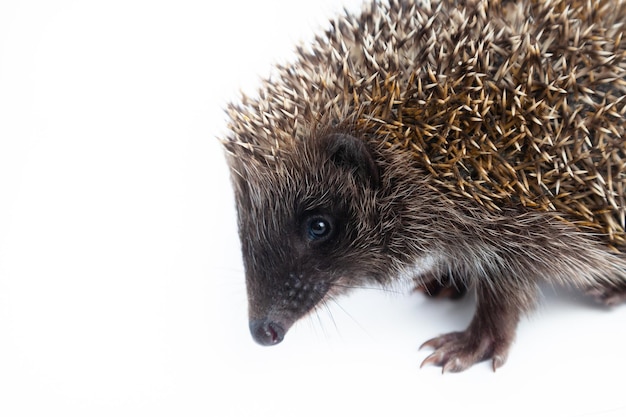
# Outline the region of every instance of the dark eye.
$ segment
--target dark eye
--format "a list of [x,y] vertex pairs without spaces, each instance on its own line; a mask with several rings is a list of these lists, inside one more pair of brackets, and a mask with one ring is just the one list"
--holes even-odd
[[307,237],[311,240],[317,240],[324,239],[330,236],[332,232],[333,227],[330,220],[326,218],[318,216],[315,216],[308,219],[306,226],[306,231]]

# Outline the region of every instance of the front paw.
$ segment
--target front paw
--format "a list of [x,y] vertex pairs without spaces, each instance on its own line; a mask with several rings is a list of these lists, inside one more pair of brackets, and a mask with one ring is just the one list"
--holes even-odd
[[586,290],[586,294],[591,296],[599,303],[609,306],[614,306],[626,302],[626,283],[621,283],[617,284],[611,283],[606,283],[602,285],[589,286]]
[[457,300],[461,298],[466,294],[468,290],[466,284],[453,282],[447,275],[439,278],[432,277],[416,279],[414,290],[421,292],[432,298],[446,298],[454,300]]
[[435,351],[422,362],[421,367],[431,364],[442,367],[442,373],[449,372],[460,372],[479,362],[490,359],[492,360],[492,366],[494,371],[505,363],[510,345],[510,341],[506,341],[500,340],[488,334],[474,334],[469,330],[466,331],[449,333],[429,340],[420,346],[420,349],[427,347],[433,348]]

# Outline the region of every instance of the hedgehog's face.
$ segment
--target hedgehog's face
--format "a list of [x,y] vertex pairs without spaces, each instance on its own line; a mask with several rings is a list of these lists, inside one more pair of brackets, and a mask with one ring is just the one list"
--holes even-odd
[[377,228],[380,223],[376,207],[376,189],[378,185],[378,171],[371,155],[361,140],[347,135],[332,134],[320,139],[297,143],[293,148],[271,163],[260,166],[257,161],[252,169],[241,161],[233,176],[238,207],[239,223],[249,303],[250,330],[255,340],[262,345],[272,345],[280,342],[291,325],[297,320],[331,297],[360,284],[363,279],[376,278],[376,268],[371,268],[372,260],[381,255],[382,239]]

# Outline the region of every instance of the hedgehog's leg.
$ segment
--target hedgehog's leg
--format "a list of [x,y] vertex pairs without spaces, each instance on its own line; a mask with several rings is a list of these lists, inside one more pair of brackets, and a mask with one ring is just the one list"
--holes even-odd
[[430,297],[435,298],[448,298],[454,300],[460,299],[466,294],[468,289],[465,283],[453,281],[450,276],[447,274],[440,277],[434,275],[422,276],[415,279],[415,285],[414,290],[421,292]]
[[[507,294],[496,294],[488,286],[484,284],[477,288],[477,305],[476,312],[466,331],[449,333],[429,340],[421,346],[435,348],[434,352],[423,361],[422,366],[429,364],[434,364],[442,367],[442,371],[458,372],[466,369],[478,362],[491,359],[494,370],[503,365],[506,360],[508,352],[514,338],[518,321],[525,308],[522,300],[526,297],[515,300],[511,298],[515,292],[507,292]],[[526,288],[526,296],[531,295]]]
[[588,287],[585,292],[589,295],[593,296],[600,303],[610,306],[626,302],[626,280],[622,280],[615,282],[599,282],[594,285]]
[[[621,248],[622,253],[618,254],[612,253],[606,250],[596,251],[587,251],[587,253],[600,253],[601,257],[596,262],[598,271],[593,274],[596,278],[592,280],[587,279],[587,284],[583,286],[585,293],[593,297],[598,302],[608,306],[611,306],[626,302],[626,256],[624,250],[625,248]],[[601,280],[596,277],[603,277]]]

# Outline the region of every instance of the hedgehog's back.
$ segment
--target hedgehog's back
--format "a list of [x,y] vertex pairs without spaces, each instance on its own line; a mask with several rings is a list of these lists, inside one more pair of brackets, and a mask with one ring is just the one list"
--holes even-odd
[[453,194],[474,200],[491,210],[522,205],[531,209],[560,212],[567,220],[606,235],[608,243],[618,247],[626,244],[625,226],[626,160],[623,136],[626,107],[626,42],[623,38],[626,7],[622,0],[586,1],[545,0],[497,1],[433,1],[430,6],[413,1],[391,1],[389,6],[374,3],[366,7],[360,16],[347,15],[333,22],[331,28],[308,49],[300,49],[300,58],[292,65],[278,68],[278,74],[266,83],[258,98],[231,110],[234,138],[256,153],[257,161],[276,157],[288,141],[304,140],[330,125],[349,125],[351,130],[369,140],[376,138],[410,152],[432,175],[437,183]]
[[[360,120],[362,130],[386,136],[390,143],[399,144],[411,151],[433,175],[438,183],[455,194],[472,199],[494,211],[508,205],[520,205],[537,210],[558,211],[568,220],[606,235],[607,243],[620,247],[626,243],[625,224],[626,167],[624,119],[626,111],[626,41],[623,36],[626,13],[622,1],[582,2],[548,1],[514,3],[482,2],[475,8],[434,12],[427,22],[432,29],[416,28],[412,50],[418,66],[399,83],[391,75],[379,90],[384,92],[367,104]],[[430,41],[435,35],[438,40],[433,47]]]

